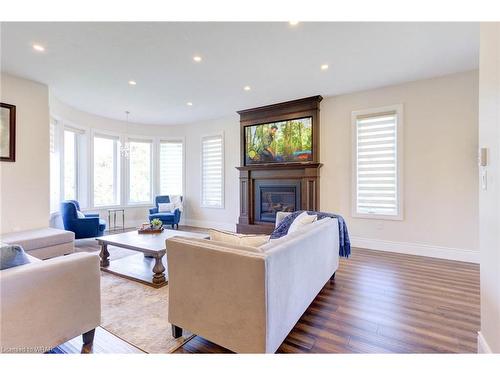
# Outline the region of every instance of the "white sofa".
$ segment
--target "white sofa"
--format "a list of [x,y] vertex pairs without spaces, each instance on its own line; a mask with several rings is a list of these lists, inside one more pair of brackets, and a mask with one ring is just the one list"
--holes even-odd
[[32,263],[11,268],[0,271],[0,351],[9,353],[22,352],[44,352],[82,334],[86,345],[93,342],[94,329],[100,324],[100,277],[99,256],[95,254],[78,253],[42,261],[28,255]]
[[46,259],[69,254],[74,252],[74,242],[75,236],[73,232],[55,228],[41,228],[31,230],[8,233],[0,236],[3,243],[22,246],[26,253],[39,259]]
[[167,248],[169,283],[169,321],[173,326],[173,336],[177,337],[186,329],[237,353],[272,353],[276,351],[310,304],[324,286],[334,275],[339,263],[338,220],[329,218],[314,223],[284,237],[270,242],[259,249],[241,246],[234,246],[215,241],[177,237],[167,240]]

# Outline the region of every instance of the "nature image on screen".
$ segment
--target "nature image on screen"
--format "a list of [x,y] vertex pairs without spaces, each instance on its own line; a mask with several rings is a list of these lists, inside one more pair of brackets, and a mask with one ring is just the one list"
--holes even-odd
[[245,141],[246,145],[245,152],[246,164],[301,162],[312,161],[312,117],[308,117],[291,120],[250,126],[245,127]]

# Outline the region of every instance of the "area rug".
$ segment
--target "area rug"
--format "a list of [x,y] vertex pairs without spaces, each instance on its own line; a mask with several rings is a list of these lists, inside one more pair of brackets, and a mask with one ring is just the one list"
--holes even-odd
[[168,321],[168,295],[169,289],[168,285],[158,289],[101,271],[101,315],[102,319],[101,326],[110,332],[124,340],[148,353],[171,353],[181,346],[194,335],[185,331],[183,336],[177,339],[173,338],[171,334],[171,326]]

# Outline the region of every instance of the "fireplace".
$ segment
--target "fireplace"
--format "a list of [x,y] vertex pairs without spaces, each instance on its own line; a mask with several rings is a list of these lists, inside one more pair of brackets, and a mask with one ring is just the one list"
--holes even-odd
[[[319,180],[320,176],[319,147],[320,116],[319,115],[321,95],[240,111],[240,153],[241,165],[236,168],[239,170],[240,212],[236,228],[238,233],[270,234],[275,228],[276,213],[280,211],[319,210],[320,206]],[[310,138],[301,130],[305,123],[300,126],[294,122],[305,118],[310,118],[312,130]],[[311,146],[306,158],[302,158],[305,154],[301,151],[309,141]],[[270,153],[273,157],[272,163],[267,159]],[[251,158],[252,162],[247,163]]]
[[266,222],[275,223],[276,213],[280,211],[291,212],[299,210],[301,206],[300,191],[300,180],[282,181],[284,180],[257,180],[255,183],[255,220],[261,222]]

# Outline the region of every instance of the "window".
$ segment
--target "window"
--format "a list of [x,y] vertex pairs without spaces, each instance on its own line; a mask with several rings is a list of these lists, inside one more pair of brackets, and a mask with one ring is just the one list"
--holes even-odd
[[159,165],[160,195],[183,195],[183,141],[160,141]]
[[129,140],[129,192],[128,203],[140,203],[151,202],[152,196],[152,142],[149,140]]
[[223,208],[224,194],[223,188],[224,182],[223,169],[224,165],[223,146],[223,139],[222,135],[202,137],[202,169],[201,173],[202,185],[202,207]]
[[355,186],[353,204],[354,209],[353,216],[375,218],[402,219],[402,213],[400,195],[401,186],[400,181],[401,155],[402,109],[398,106],[365,111],[353,112],[354,138],[354,174],[353,178]]
[[70,130],[64,129],[64,143],[63,166],[64,185],[63,187],[64,195],[63,200],[78,200],[78,146],[77,133]]
[[119,137],[103,135],[94,135],[93,142],[93,198],[94,206],[102,206],[115,205],[119,204],[119,173],[120,169],[119,164]]

